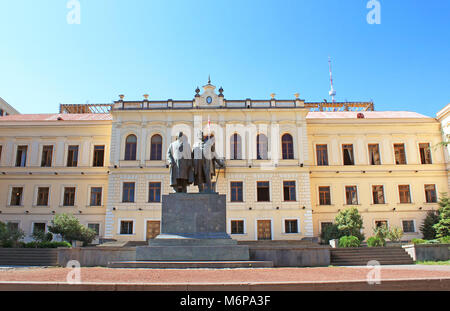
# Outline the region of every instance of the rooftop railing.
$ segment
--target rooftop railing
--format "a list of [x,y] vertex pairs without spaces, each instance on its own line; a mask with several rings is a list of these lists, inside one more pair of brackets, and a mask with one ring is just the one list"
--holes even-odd
[[[301,100],[253,100],[249,99],[243,100],[227,100],[223,99],[223,106],[210,108],[245,109],[252,108],[260,108],[264,109],[273,108],[292,108],[296,107],[309,109],[311,111],[321,111],[325,112],[338,111],[374,111],[374,102],[337,102],[333,103],[325,102],[305,102]],[[194,101],[181,101],[177,100],[157,101],[126,101],[121,100],[113,102],[115,104],[60,104],[60,113],[108,113],[112,110],[116,111],[125,110],[141,110],[164,109],[189,109],[194,108]],[[208,106],[200,106],[197,108],[209,108]]]

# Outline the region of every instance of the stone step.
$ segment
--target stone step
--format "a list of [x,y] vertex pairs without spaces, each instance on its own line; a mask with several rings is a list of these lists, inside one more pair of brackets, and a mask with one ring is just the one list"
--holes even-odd
[[268,268],[273,267],[273,261],[123,261],[121,262],[109,262],[107,267],[114,268],[137,268],[160,269],[188,269],[192,268],[199,269],[209,269],[213,268],[217,269],[236,268]]
[[415,263],[409,255],[402,247],[384,247],[368,248],[360,247],[358,248],[345,248],[331,249],[330,252],[331,265],[345,265],[349,266],[360,265],[366,265],[370,261],[376,260],[382,265],[411,264]]
[[174,246],[170,245],[168,246],[159,246],[137,247],[136,250],[136,259],[144,261],[247,261],[250,259],[248,246],[240,245],[204,245],[200,246],[196,245],[186,245]]
[[387,259],[385,260],[392,259],[408,259],[406,260],[412,259],[411,257],[407,256],[395,256],[392,255],[388,256],[371,256],[345,257],[331,257],[332,262],[334,260],[382,260]]
[[[342,262],[331,262],[331,265],[336,266],[367,266],[368,262],[366,261],[344,261]],[[380,265],[410,265],[415,263],[413,262],[405,261],[401,261],[395,260],[397,261],[391,260],[393,261],[378,261]]]
[[237,241],[230,239],[204,239],[182,238],[158,238],[156,239],[149,240],[148,245],[151,246],[198,246],[196,245],[203,246],[222,246],[237,245]]

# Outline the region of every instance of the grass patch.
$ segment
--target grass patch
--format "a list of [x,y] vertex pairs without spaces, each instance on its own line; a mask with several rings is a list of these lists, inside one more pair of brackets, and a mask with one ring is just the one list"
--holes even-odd
[[446,260],[448,261],[417,261],[416,264],[429,265],[450,265],[450,260]]

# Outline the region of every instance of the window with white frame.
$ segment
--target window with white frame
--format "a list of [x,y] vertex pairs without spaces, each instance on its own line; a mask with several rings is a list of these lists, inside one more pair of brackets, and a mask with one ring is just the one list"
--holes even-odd
[[415,233],[415,225],[414,220],[403,220],[402,222],[403,232],[406,233]]
[[242,220],[231,220],[231,234],[244,234],[244,221]]
[[133,228],[134,222],[131,220],[122,220],[120,223],[120,234],[123,235],[129,235],[133,234]]
[[285,219],[284,221],[285,233],[299,233],[298,226],[298,219]]

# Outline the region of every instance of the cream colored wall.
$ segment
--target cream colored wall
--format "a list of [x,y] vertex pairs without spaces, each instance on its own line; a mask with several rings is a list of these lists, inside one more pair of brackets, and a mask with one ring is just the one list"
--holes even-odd
[[[32,222],[44,222],[49,223],[53,217],[54,213],[70,213],[78,217],[83,224],[94,223],[100,223],[100,236],[103,236],[105,208],[108,190],[109,152],[111,121],[90,122],[58,121],[56,122],[11,122],[0,124],[0,143],[3,147],[0,170],[0,221],[19,221],[22,228],[28,236],[32,233]],[[73,144],[79,145],[79,156],[78,167],[66,167],[67,151],[67,146]],[[49,207],[36,207],[38,186],[50,186]],[[64,186],[76,186],[75,207],[62,207]],[[102,187],[102,207],[89,207],[90,189],[93,185]],[[105,152],[104,167],[93,167],[93,145],[105,145]],[[52,167],[41,167],[42,145],[54,145]],[[18,207],[10,206],[10,195],[12,186],[23,186],[22,206]],[[16,150],[18,145],[28,145],[26,167],[15,167]]]
[[[163,195],[172,192],[169,182],[169,170],[166,166],[165,155],[168,145],[180,129],[187,133],[192,145],[194,134],[192,128],[198,117],[203,118],[201,123],[204,129],[209,116],[216,136],[220,128],[224,129],[224,139],[217,141],[218,154],[229,158],[229,138],[235,130],[241,135],[244,160],[226,160],[226,172],[220,174],[217,190],[227,196],[227,226],[230,233],[230,220],[245,220],[245,234],[232,236],[239,240],[256,240],[256,220],[261,219],[272,219],[272,239],[299,239],[320,234],[320,222],[333,220],[339,209],[347,208],[345,201],[345,185],[357,185],[359,202],[357,206],[363,217],[366,237],[371,236],[374,220],[388,220],[390,225],[401,226],[401,220],[415,220],[416,234],[406,235],[406,239],[420,236],[419,229],[427,210],[436,209],[438,204],[425,203],[424,184],[436,184],[438,193],[448,191],[446,166],[443,149],[432,149],[432,165],[420,165],[418,143],[429,142],[433,147],[441,141],[440,123],[432,119],[390,119],[305,120],[307,109],[270,109],[240,109],[113,111],[113,121],[82,121],[13,122],[0,124],[0,144],[3,148],[0,165],[0,184],[0,221],[20,221],[20,227],[30,234],[33,222],[50,221],[55,213],[67,212],[74,213],[82,223],[100,223],[101,236],[121,240],[145,240],[146,220],[159,220],[161,216],[161,203],[148,203],[148,181],[162,181]],[[274,150],[267,161],[256,160],[256,135],[258,131],[267,135],[269,140],[269,151]],[[123,161],[125,137],[132,132],[138,136],[137,161]],[[294,140],[294,160],[281,160],[281,134],[290,132]],[[163,136],[162,161],[150,161],[150,139],[155,133]],[[34,207],[36,190],[38,185],[51,187],[50,206],[45,208]],[[63,185],[77,186],[76,204],[74,208],[61,207]],[[15,185],[24,186],[24,207],[8,207],[10,188]],[[123,181],[136,181],[136,203],[121,203]],[[230,203],[230,181],[242,181],[244,185],[244,203]],[[94,144],[105,144],[105,168],[92,168],[92,153]],[[89,206],[89,186],[103,186],[103,206],[95,209]],[[382,166],[368,166],[368,143],[380,143]],[[77,168],[66,167],[67,146],[71,144],[80,144],[79,164]],[[256,202],[256,181],[270,181],[270,202]],[[408,165],[394,165],[393,143],[405,142]],[[329,166],[316,167],[315,144],[328,144]],[[342,166],[342,143],[353,143],[356,162],[355,166]],[[40,168],[42,145],[54,144],[53,167]],[[26,168],[13,167],[17,145],[29,145]],[[283,202],[283,180],[295,180],[297,201]],[[331,186],[332,206],[318,206],[318,188],[321,184]],[[384,185],[386,205],[372,205],[371,185]],[[412,204],[400,204],[398,195],[398,184],[410,184]],[[134,235],[118,235],[120,220],[135,220]],[[300,232],[296,234],[284,234],[283,219],[298,219]],[[197,192],[196,188],[190,186],[189,192]]]
[[[227,194],[227,200],[230,200],[230,181],[242,181],[244,188],[244,203],[227,203],[227,225],[230,232],[230,221],[234,219],[244,219],[246,226],[244,235],[233,235],[233,239],[252,240],[257,239],[255,226],[258,219],[272,219],[272,239],[299,239],[313,234],[311,213],[309,176],[308,169],[299,165],[308,160],[305,116],[309,110],[299,108],[290,110],[282,109],[252,109],[246,110],[238,109],[178,110],[113,111],[111,158],[116,168],[111,170],[109,181],[110,189],[109,193],[106,220],[107,236],[120,240],[144,240],[146,232],[146,220],[160,220],[161,204],[148,204],[148,181],[161,181],[163,195],[174,191],[169,185],[169,170],[166,166],[165,155],[168,146],[180,129],[187,135],[192,146],[194,139],[194,128],[201,117],[200,127],[207,131],[206,126],[209,117],[211,124],[211,128],[216,136],[216,149],[220,157],[230,158],[230,136],[236,132],[241,135],[243,160],[226,160],[226,174],[221,173],[217,188],[220,193]],[[256,160],[256,135],[259,133],[267,134],[269,142],[269,151],[274,148],[267,161]],[[163,161],[149,161],[150,139],[153,134],[160,134],[163,138]],[[137,161],[124,161],[125,138],[130,134],[138,136]],[[281,160],[281,136],[285,133],[290,133],[294,140],[294,160]],[[122,184],[127,181],[136,181],[136,203],[121,203]],[[256,202],[256,181],[270,181],[271,185],[270,194],[271,202]],[[296,180],[297,202],[283,202],[283,193],[282,184],[283,180]],[[299,219],[299,234],[285,234],[282,225],[284,219]],[[134,235],[118,235],[121,219],[135,221]],[[187,192],[197,192],[197,187],[190,187]]]
[[[415,220],[416,234],[405,234],[405,239],[421,236],[419,229],[428,210],[439,208],[437,203],[425,203],[424,184],[436,184],[437,194],[448,191],[446,167],[442,148],[433,148],[441,141],[439,125],[434,119],[418,120],[364,120],[330,120],[324,121],[308,120],[309,143],[308,148],[313,161],[311,169],[311,191],[313,211],[314,235],[320,235],[320,223],[333,221],[338,211],[349,207],[345,202],[345,186],[356,185],[358,190],[358,203],[357,207],[364,220],[364,233],[366,237],[373,236],[374,220],[388,220],[390,226],[401,226],[401,220]],[[315,144],[328,144],[328,150],[329,166],[316,166]],[[342,166],[342,144],[353,143],[356,163],[352,166]],[[405,143],[407,165],[394,165],[393,143]],[[368,147],[369,143],[379,143],[382,165],[369,165],[368,154]],[[418,144],[429,142],[432,148],[432,164],[421,165]],[[318,186],[330,186],[332,206],[319,206],[318,190]],[[399,204],[398,185],[410,185],[412,204]],[[373,204],[372,193],[372,185],[384,185],[385,204]]]

